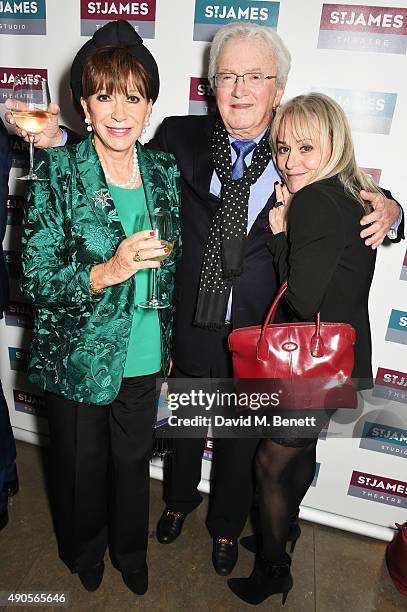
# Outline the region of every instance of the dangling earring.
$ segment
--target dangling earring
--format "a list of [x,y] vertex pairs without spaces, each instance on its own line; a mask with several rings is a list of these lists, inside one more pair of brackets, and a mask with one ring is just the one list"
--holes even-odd
[[150,125],[149,119],[147,119],[144,123],[144,125],[142,129],[142,134],[145,134],[146,130]]
[[87,128],[86,128],[88,132],[92,132],[92,128],[91,121],[88,117],[85,117],[84,121],[87,125]]

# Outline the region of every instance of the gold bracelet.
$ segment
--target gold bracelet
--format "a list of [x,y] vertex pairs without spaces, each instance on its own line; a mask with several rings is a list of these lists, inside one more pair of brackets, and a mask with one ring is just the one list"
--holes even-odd
[[104,288],[98,289],[95,288],[91,279],[90,280],[90,293],[93,295],[99,295],[103,293],[104,292]]

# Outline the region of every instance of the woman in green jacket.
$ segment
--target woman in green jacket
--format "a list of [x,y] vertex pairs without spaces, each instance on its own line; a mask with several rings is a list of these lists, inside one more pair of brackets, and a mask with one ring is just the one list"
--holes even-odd
[[[157,403],[156,378],[168,371],[173,306],[159,311],[139,309],[135,306],[147,298],[149,269],[157,267],[161,297],[171,302],[175,268],[180,246],[178,170],[171,154],[145,150],[138,141],[158,94],[159,83],[156,62],[128,22],[116,21],[104,26],[84,45],[73,62],[71,80],[74,96],[81,103],[90,136],[78,145],[45,150],[37,158],[37,174],[49,180],[32,183],[26,210],[23,240],[23,292],[37,307],[28,378],[45,390],[51,441],[55,524],[60,556],[72,572],[77,572],[85,589],[95,591],[103,579],[104,557],[107,545],[113,565],[121,572],[125,584],[136,594],[144,594],[149,583],[146,556],[148,529],[149,465]],[[168,210],[173,218],[175,247],[171,254],[150,230],[136,231],[137,218],[158,208]],[[161,264],[151,258],[167,257]]]

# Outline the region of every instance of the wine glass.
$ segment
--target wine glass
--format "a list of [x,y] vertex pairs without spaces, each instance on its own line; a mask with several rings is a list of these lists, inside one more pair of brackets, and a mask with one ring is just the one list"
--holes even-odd
[[12,114],[18,127],[26,131],[29,137],[30,153],[30,165],[29,174],[17,178],[20,180],[28,180],[45,181],[49,179],[38,177],[34,171],[34,135],[46,129],[50,119],[50,115],[47,109],[50,102],[50,98],[47,81],[41,78],[36,80],[30,75],[17,75],[14,81],[12,94],[11,98],[13,102]]
[[[160,256],[151,259],[155,261],[161,261],[165,259],[171,254],[174,245],[172,217],[170,211],[163,209],[155,209],[152,213],[146,215],[143,229],[154,229],[156,239],[165,242],[165,246],[168,250],[168,252]],[[151,294],[149,300],[138,304],[139,308],[150,309],[162,309],[170,307],[169,301],[160,299],[157,278],[157,267],[152,270],[152,279]]]

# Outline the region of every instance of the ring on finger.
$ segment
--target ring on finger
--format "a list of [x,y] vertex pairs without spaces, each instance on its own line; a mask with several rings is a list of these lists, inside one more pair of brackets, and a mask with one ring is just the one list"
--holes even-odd
[[274,208],[276,208],[284,205],[286,203],[283,201],[276,201],[275,206],[274,204]]
[[139,251],[136,251],[135,255],[133,257],[133,261],[137,263],[141,261],[142,260],[140,256]]

